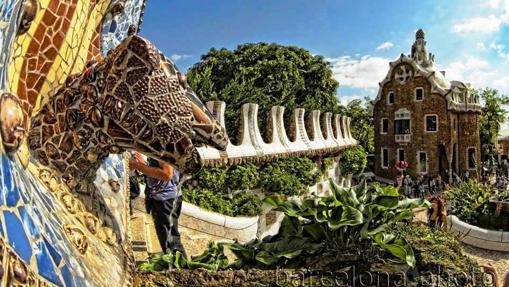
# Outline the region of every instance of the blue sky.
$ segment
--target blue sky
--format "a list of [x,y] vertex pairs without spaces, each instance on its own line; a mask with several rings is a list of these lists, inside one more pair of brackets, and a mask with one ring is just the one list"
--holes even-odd
[[322,54],[331,63],[335,78],[340,82],[338,98],[343,102],[366,96],[372,97],[376,95],[378,85],[388,70],[388,62],[395,59],[402,53],[408,54],[417,28],[424,28],[429,51],[435,54],[435,61],[440,69],[446,70],[448,80],[459,80],[471,83],[475,87],[493,87],[509,95],[509,0],[469,1],[450,0],[446,1],[343,1],[321,0],[317,1],[303,0],[179,0],[148,0],[141,33],[152,41],[166,54],[172,57],[181,70],[185,71],[212,47],[233,49],[240,44],[250,42],[271,42],[302,47],[314,54]]

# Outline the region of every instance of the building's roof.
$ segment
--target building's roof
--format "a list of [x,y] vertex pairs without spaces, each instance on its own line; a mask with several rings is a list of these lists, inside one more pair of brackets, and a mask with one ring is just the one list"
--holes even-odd
[[379,91],[374,103],[378,102],[381,99],[383,86],[392,80],[391,75],[398,64],[402,63],[406,63],[413,67],[414,72],[413,77],[418,76],[426,77],[431,85],[431,92],[445,96],[448,102],[448,109],[464,111],[479,111],[481,106],[478,97],[470,94],[470,85],[459,81],[448,81],[442,72],[440,72],[434,62],[434,55],[426,52],[426,43],[422,29],[419,29],[416,33],[416,39],[412,47],[410,55],[401,54],[399,58],[389,63],[390,68],[386,76],[383,81],[379,83]]

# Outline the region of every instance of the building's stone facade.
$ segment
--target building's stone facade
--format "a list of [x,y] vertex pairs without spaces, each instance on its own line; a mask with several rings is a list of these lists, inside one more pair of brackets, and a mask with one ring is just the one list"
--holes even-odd
[[505,136],[503,137],[499,137],[497,140],[498,144],[497,149],[498,147],[498,151],[501,156],[509,156],[509,136]]
[[[380,84],[378,95],[374,102],[373,112],[375,127],[375,174],[382,179],[394,180],[399,173],[394,164],[402,159],[408,162],[407,173],[415,177],[421,175],[433,177],[437,175],[448,181],[454,172],[461,176],[467,171],[474,175],[478,169],[480,160],[479,117],[480,109],[479,98],[470,94],[468,86],[458,81],[447,82],[444,76],[445,72],[438,71],[434,64],[434,55],[426,52],[426,43],[421,29],[416,34],[416,40],[412,47],[411,55],[402,55],[395,61],[390,63],[390,69],[386,77]],[[421,94],[417,89],[423,89]]]

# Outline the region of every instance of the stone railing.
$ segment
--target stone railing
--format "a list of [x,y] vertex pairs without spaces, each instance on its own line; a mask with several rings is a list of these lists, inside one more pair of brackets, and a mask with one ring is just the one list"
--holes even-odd
[[[293,110],[288,130],[284,122],[284,107],[280,106],[272,107],[267,117],[268,143],[262,137],[258,125],[258,105],[249,103],[242,106],[240,118],[239,141],[237,145],[230,143],[224,152],[211,147],[202,147],[198,149],[205,166],[216,166],[238,164],[248,162],[259,162],[268,161],[280,158],[295,156],[311,156],[337,153],[343,149],[357,144],[351,133],[350,126],[351,118],[327,112],[323,114],[317,110],[313,110],[307,120],[305,120],[305,110],[300,108]],[[207,107],[223,126],[225,125],[224,115],[226,106],[224,102],[218,101],[206,102]],[[229,134],[237,134],[234,130]]]
[[461,241],[465,243],[479,248],[498,251],[502,251],[509,252],[509,232],[500,231],[484,229],[464,222],[459,219],[454,215],[450,215],[448,218],[448,229],[454,233],[458,234]]

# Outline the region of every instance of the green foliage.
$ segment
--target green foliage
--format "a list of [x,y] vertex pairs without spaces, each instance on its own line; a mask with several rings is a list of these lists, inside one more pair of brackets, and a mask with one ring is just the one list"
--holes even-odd
[[149,259],[149,262],[145,262],[141,264],[140,269],[143,271],[159,271],[172,268],[176,268],[187,267],[187,261],[180,251],[176,251],[176,253],[163,254],[157,255]]
[[296,176],[291,174],[286,173],[274,166],[270,166],[264,169],[261,179],[261,185],[264,191],[274,193],[278,193],[286,195],[298,195],[306,191],[306,186],[302,184]]
[[372,104],[369,98],[364,99],[365,104],[359,99],[353,100],[345,106],[341,106],[341,114],[352,118],[351,127],[352,136],[357,140],[358,140],[360,145],[369,153],[374,152],[374,127],[372,111]]
[[478,219],[481,214],[488,214],[488,200],[497,192],[490,186],[484,184],[472,179],[454,186],[449,186],[446,190],[444,194],[445,199],[449,206],[453,214],[463,221],[473,224],[476,224]]
[[503,192],[498,194],[495,199],[496,200],[498,201],[509,202],[509,191],[505,191]]
[[340,169],[343,174],[351,174],[357,176],[361,174],[364,170],[367,164],[367,153],[361,145],[359,145],[348,149],[344,151],[341,157],[340,164]]
[[411,244],[414,250],[417,264],[422,271],[432,271],[440,269],[444,271],[449,270],[471,274],[472,271],[480,271],[477,262],[464,254],[462,246],[458,239],[452,234],[442,230],[436,229],[431,229],[426,226],[406,224],[397,226],[397,232]]
[[264,192],[292,195],[302,194],[306,192],[309,186],[313,185],[320,179],[322,174],[311,160],[307,158],[287,158],[268,163],[260,168],[251,164],[239,165],[226,168],[205,168],[192,180],[185,183],[183,189],[183,197],[185,201],[199,206],[208,210],[231,216],[254,216],[261,213],[261,200],[256,196],[243,191],[262,188]]
[[332,168],[333,164],[333,159],[329,157],[323,159],[323,170],[325,171],[331,168]]
[[[324,112],[338,112],[338,108],[336,96],[337,82],[332,76],[332,72],[328,64],[322,56],[314,56],[302,48],[281,46],[276,44],[257,43],[240,45],[233,51],[225,49],[211,49],[207,54],[202,56],[201,61],[193,66],[187,74],[189,84],[203,101],[216,100],[221,100],[228,103],[225,113],[227,131],[238,131],[238,119],[241,106],[246,103],[259,103],[260,120],[267,113],[272,106],[280,105],[285,107],[289,111],[301,106],[307,110],[319,109]],[[266,125],[260,125],[263,133]]]
[[245,190],[252,189],[258,186],[260,179],[257,166],[250,164],[240,165],[232,167],[229,171],[228,176],[229,187],[234,190]]
[[483,104],[479,121],[480,125],[480,131],[481,145],[489,145],[496,146],[497,137],[500,130],[501,124],[507,121],[507,112],[502,106],[509,104],[509,97],[500,94],[496,89],[485,88],[478,90],[473,90],[472,94],[480,97],[481,101]]
[[209,189],[197,189],[183,188],[183,200],[207,210],[220,213],[229,216],[255,216],[260,214],[262,210],[262,203],[259,197],[253,194],[243,193],[232,196],[231,195],[218,192],[214,192]]
[[226,188],[227,176],[228,168],[222,167],[217,168],[213,167],[214,168],[205,168],[200,171],[198,179],[202,188],[206,189],[210,189],[216,191],[224,191]]
[[412,208],[430,204],[422,199],[400,199],[397,190],[393,187],[382,187],[376,184],[369,190],[365,182],[354,188],[340,188],[331,181],[333,196],[318,198],[309,198],[302,200],[298,198],[287,199],[279,195],[275,195],[265,198],[265,202],[273,206],[274,210],[283,212],[285,217],[277,235],[267,237],[262,240],[255,240],[245,245],[235,243],[228,246],[230,250],[238,257],[236,265],[261,265],[272,266],[276,264],[285,265],[290,261],[299,257],[323,252],[340,254],[367,242],[373,244],[386,251],[410,266],[415,266],[415,260],[412,248],[403,237],[391,232],[391,227],[399,222],[412,220],[413,215]]
[[219,243],[209,242],[208,248],[200,255],[196,256],[193,256],[191,260],[187,260],[178,250],[173,255],[173,253],[157,255],[149,259],[149,261],[141,264],[140,269],[143,271],[158,271],[175,268],[178,269],[189,269],[204,268],[208,270],[215,271],[226,269],[230,263],[224,253],[224,244]]
[[316,166],[310,159],[301,157],[296,157],[294,158],[282,159],[268,163],[262,169],[260,179],[260,184],[264,191],[274,193],[289,195],[297,195],[305,192],[309,186],[313,185],[318,181],[322,174],[316,167]]

